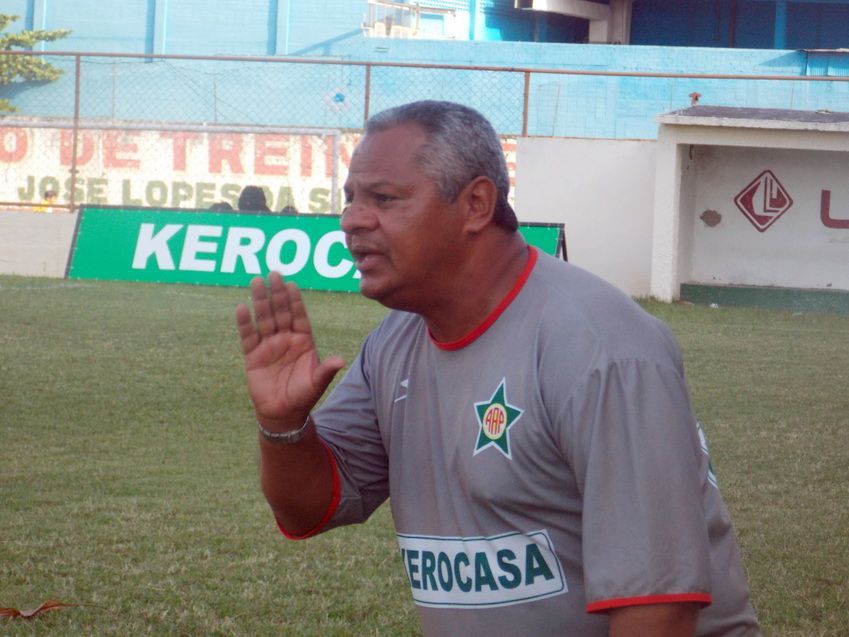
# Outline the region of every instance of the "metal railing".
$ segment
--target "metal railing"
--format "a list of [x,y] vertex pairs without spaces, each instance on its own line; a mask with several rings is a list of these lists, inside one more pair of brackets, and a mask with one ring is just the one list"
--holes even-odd
[[849,77],[777,75],[699,74],[427,64],[311,58],[168,55],[59,52],[5,52],[1,55],[39,55],[66,71],[60,80],[47,84],[14,84],[0,88],[0,94],[19,106],[21,113],[0,118],[0,206],[36,206],[43,191],[54,184],[61,191],[57,208],[73,209],[82,203],[165,205],[172,207],[202,207],[222,200],[235,205],[237,191],[250,183],[263,187],[275,206],[289,200],[302,212],[338,211],[339,181],[368,114],[416,99],[441,99],[466,103],[482,112],[506,140],[505,147],[515,149],[515,136],[546,136],[649,139],[657,135],[656,115],[689,106],[691,93],[700,93],[704,104],[816,110],[849,111]]

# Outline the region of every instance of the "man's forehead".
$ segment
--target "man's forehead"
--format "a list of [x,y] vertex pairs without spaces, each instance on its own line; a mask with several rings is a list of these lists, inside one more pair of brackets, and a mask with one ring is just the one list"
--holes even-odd
[[419,172],[417,158],[418,149],[427,140],[424,132],[419,126],[406,124],[368,133],[363,137],[352,155],[349,170],[349,178],[354,175],[359,179],[371,182],[397,180],[400,175],[409,171]]
[[375,153],[382,155],[393,154],[414,156],[415,150],[427,141],[427,134],[419,125],[412,123],[405,123],[370,132],[363,136],[354,151],[352,159]]

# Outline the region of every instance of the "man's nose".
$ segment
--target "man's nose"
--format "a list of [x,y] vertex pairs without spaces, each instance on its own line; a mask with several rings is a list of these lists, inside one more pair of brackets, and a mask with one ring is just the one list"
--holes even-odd
[[343,231],[348,234],[354,234],[366,230],[372,230],[376,225],[376,218],[369,206],[360,199],[354,198],[343,208],[340,224]]

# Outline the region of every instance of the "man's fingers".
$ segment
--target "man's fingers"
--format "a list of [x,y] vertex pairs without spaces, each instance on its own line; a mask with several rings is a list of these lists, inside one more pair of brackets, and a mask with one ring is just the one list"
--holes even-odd
[[291,315],[291,329],[295,332],[311,335],[311,325],[308,318],[305,304],[300,291],[298,287],[292,283],[285,284],[289,291],[289,303]]
[[[276,272],[270,272],[268,279],[268,288],[261,277],[256,277],[250,281],[250,286],[254,317],[253,325],[250,319],[250,311],[246,308],[237,311],[237,323],[245,352],[252,350],[261,340],[279,332],[284,333],[294,331],[311,335],[311,330],[302,297],[296,284],[284,282],[281,275]],[[255,323],[256,329],[252,329]]]
[[281,274],[272,271],[269,275],[269,281],[271,308],[274,321],[276,326],[279,331],[291,331],[292,327],[292,318],[290,304],[290,297],[289,286],[283,280]]
[[260,337],[266,337],[272,335],[276,330],[270,302],[264,280],[260,277],[256,277],[251,280],[250,286],[256,325]]
[[251,317],[250,312],[244,304],[239,304],[236,309],[236,318],[237,328],[242,346],[243,352],[246,354],[253,350],[260,342],[260,338],[255,329]]

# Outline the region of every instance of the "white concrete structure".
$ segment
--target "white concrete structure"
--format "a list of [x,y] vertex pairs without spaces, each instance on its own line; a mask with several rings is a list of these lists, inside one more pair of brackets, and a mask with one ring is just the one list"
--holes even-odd
[[554,138],[519,138],[517,147],[515,207],[521,221],[564,223],[568,261],[599,275],[631,296],[648,296],[650,289],[653,195],[655,176],[655,141],[641,141]]
[[64,277],[73,237],[77,215],[64,212],[51,214],[26,211],[20,212],[0,211],[0,274],[8,274],[51,277]]
[[661,125],[657,150],[651,279],[651,294],[668,302],[679,296],[681,283],[849,290],[849,164],[849,114],[698,106],[659,117]]

